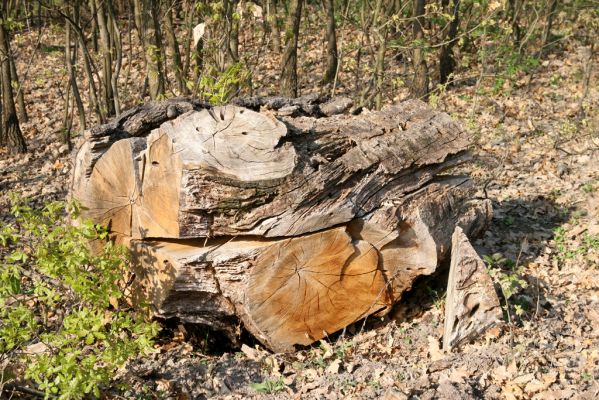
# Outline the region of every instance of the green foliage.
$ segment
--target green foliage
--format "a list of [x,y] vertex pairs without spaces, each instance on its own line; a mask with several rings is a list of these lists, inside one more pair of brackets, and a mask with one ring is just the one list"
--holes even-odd
[[353,347],[353,342],[351,341],[341,340],[332,345],[325,341],[321,340],[318,347],[311,350],[307,360],[307,366],[314,368],[325,368],[335,360],[344,361]]
[[200,81],[200,91],[204,99],[215,105],[224,104],[233,97],[238,91],[240,86],[248,81],[250,74],[242,62],[238,62],[225,69],[225,71],[219,73],[215,70],[203,75]]
[[286,387],[281,376],[276,380],[267,379],[260,383],[256,383],[250,384],[251,388],[260,393],[272,394],[284,391]]
[[[89,241],[105,239],[107,233],[103,228],[88,221],[82,222],[79,227],[71,225],[64,220],[65,210],[73,219],[79,215],[79,205],[60,202],[47,203],[41,210],[35,209],[13,196],[12,211],[14,222],[0,226],[0,360],[9,359],[13,369],[24,369],[25,377],[36,382],[47,395],[54,395],[61,399],[76,399],[92,395],[98,398],[102,386],[107,384],[116,370],[131,357],[152,350],[151,338],[157,334],[157,324],[144,322],[143,316],[120,309],[119,303],[123,298],[122,278],[127,274],[127,253],[125,248],[107,243],[99,254],[91,253]],[[27,347],[32,344],[42,344],[42,350],[30,355]]]
[[569,243],[567,239],[567,233],[565,227],[558,227],[554,232],[555,234],[554,239],[557,252],[557,259],[561,262],[572,259],[580,255],[584,256],[593,251],[599,251],[599,236],[584,233],[582,237],[582,241],[576,245]]
[[483,259],[487,265],[489,274],[499,286],[505,301],[505,309],[508,321],[511,323],[511,313],[510,308],[513,307],[516,315],[521,317],[524,312],[525,304],[518,301],[516,295],[528,286],[527,280],[523,279],[524,269],[512,260],[504,257],[500,254],[495,254],[491,256],[485,255]]

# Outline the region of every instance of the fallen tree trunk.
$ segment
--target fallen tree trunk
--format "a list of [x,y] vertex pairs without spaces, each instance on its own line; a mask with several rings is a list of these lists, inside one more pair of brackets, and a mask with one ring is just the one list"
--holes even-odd
[[419,277],[434,273],[448,253],[454,228],[459,225],[469,235],[481,233],[490,215],[489,202],[472,199],[474,190],[470,179],[439,174],[469,159],[467,134],[448,116],[414,100],[374,112],[324,117],[325,104],[340,111],[345,101],[298,100],[291,104],[311,110],[298,117],[290,116],[286,100],[278,98],[269,102],[256,99],[238,103],[252,106],[253,110],[239,106],[210,107],[180,99],[148,104],[127,114],[137,123],[124,118],[89,132],[76,157],[72,194],[87,207],[86,216],[109,226],[118,241],[132,245],[139,296],[152,303],[155,315],[210,325],[234,338],[239,334],[239,323],[272,350],[288,350],[297,345],[306,345],[371,314],[383,315]]

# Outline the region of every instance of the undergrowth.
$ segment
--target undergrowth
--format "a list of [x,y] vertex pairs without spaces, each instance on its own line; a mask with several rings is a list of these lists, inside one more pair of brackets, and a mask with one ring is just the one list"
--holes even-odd
[[11,210],[13,222],[0,225],[0,396],[4,390],[33,386],[47,397],[63,399],[75,399],[92,396],[98,397],[119,368],[132,356],[152,350],[152,338],[157,334],[158,325],[145,321],[141,314],[130,311],[125,305],[124,279],[127,275],[128,257],[126,249],[107,242],[98,253],[90,251],[89,241],[103,241],[107,234],[105,229],[86,220],[75,226],[67,222],[79,218],[80,208],[75,203],[52,202],[37,210],[13,196]]

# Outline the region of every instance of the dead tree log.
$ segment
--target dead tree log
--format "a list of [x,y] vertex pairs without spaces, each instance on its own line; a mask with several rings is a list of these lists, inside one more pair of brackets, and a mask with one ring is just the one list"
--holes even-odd
[[[365,111],[357,115],[331,115],[349,108],[347,101],[310,99],[276,100],[249,99],[232,106],[212,107],[182,99],[150,104],[123,114],[117,121],[88,131],[76,157],[71,194],[87,207],[86,216],[109,226],[118,240],[131,246],[135,262],[137,295],[152,304],[154,314],[209,325],[233,338],[238,337],[240,324],[272,350],[288,350],[297,345],[307,345],[369,315],[384,315],[418,277],[434,273],[449,253],[453,229],[460,225],[469,236],[482,232],[491,214],[488,201],[473,199],[474,189],[469,177],[440,174],[468,160],[468,135],[448,116],[416,100],[388,107],[379,112]],[[295,118],[286,109],[290,104],[305,111]],[[321,112],[327,103],[334,112]]]

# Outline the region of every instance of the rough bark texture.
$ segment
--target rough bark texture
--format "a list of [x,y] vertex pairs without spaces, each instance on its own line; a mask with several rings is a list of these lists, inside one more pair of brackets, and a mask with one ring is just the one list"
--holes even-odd
[[[237,99],[236,105],[212,107],[182,99],[150,104],[123,114],[117,121],[88,131],[76,157],[72,194],[88,207],[87,216],[108,225],[122,243],[129,243],[134,251],[137,293],[153,305],[155,315],[211,325],[233,339],[238,336],[240,324],[269,348],[282,351],[313,342],[371,314],[383,315],[420,276],[434,273],[449,253],[453,229],[460,225],[468,235],[480,234],[491,215],[488,201],[472,199],[474,191],[470,178],[438,174],[469,159],[467,134],[447,116],[415,100],[384,108],[379,112],[365,111],[357,115],[339,115],[352,105],[345,99],[312,98]],[[288,107],[296,107],[297,116],[289,112]]]
[[414,69],[414,76],[411,87],[411,94],[413,98],[420,99],[425,99],[428,97],[429,85],[428,68],[422,42],[424,41],[425,9],[426,0],[413,0],[413,15],[414,19],[413,24],[413,38],[416,45],[412,52],[412,61]]
[[484,264],[470,243],[469,239],[460,227],[456,227],[452,240],[452,249],[451,262],[446,300],[446,309],[443,342],[443,349],[448,351],[483,332],[500,321],[502,317],[502,310],[491,278],[488,274]]
[[292,0],[289,5],[289,12],[286,25],[285,36],[285,48],[281,62],[281,94],[290,97],[298,97],[298,91],[297,60],[299,34],[302,11],[303,0]]
[[[13,95],[12,81],[13,77],[11,72],[10,65],[11,54],[9,45],[8,34],[3,24],[0,24],[0,68],[2,92],[2,125],[0,133],[0,146],[6,145],[12,153],[25,153],[27,150],[25,140],[21,131],[18,118]],[[3,13],[7,10],[4,2],[0,9]]]

